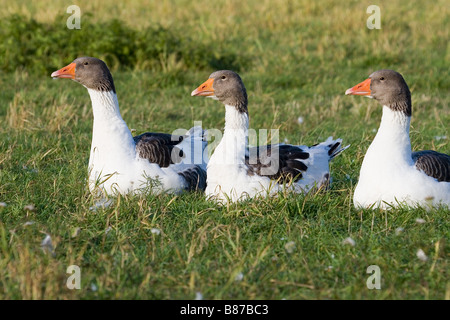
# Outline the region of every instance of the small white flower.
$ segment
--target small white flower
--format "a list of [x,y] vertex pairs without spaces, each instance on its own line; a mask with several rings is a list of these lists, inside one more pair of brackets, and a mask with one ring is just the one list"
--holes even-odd
[[414,221],[419,224],[423,224],[427,222],[425,220],[421,218],[418,218]]
[[434,139],[438,141],[441,140],[446,140],[447,138],[447,136],[445,135],[441,136],[435,136]]
[[400,227],[399,227],[395,229],[395,234],[398,235],[404,231],[404,228]]
[[50,235],[46,234],[45,238],[42,240],[41,245],[42,246],[52,246],[52,241]]
[[376,133],[377,131],[377,129],[375,128],[371,130],[373,131],[371,132]]
[[74,229],[71,236],[73,238],[77,237],[80,233],[81,232],[81,228],[78,227]]
[[33,212],[37,210],[36,209],[34,205],[33,204],[29,204],[29,205],[24,206],[24,210],[27,211]]
[[335,259],[335,255],[333,254],[331,254],[331,258],[334,259]]
[[156,228],[152,228],[151,231],[152,234],[160,235],[161,231],[161,230]]
[[353,247],[356,245],[355,239],[354,241],[351,237],[347,237],[347,238],[343,240],[342,244],[345,245],[349,245]]
[[285,145],[286,144],[290,143],[289,142],[289,141],[286,137],[284,140]]
[[242,280],[244,276],[242,272],[239,272],[235,277],[234,281],[235,280],[236,281],[240,281]]
[[291,242],[286,243],[284,247],[285,247],[285,249],[289,254],[293,253],[296,247],[295,242],[293,241],[289,241]]
[[420,249],[416,252],[418,253],[416,254],[418,258],[422,261],[424,261],[424,262],[428,260],[428,257],[427,256],[422,249]]
[[331,271],[332,268],[333,270],[333,266],[327,266],[329,267],[325,268],[325,271]]
[[107,226],[109,227],[105,230],[105,234],[107,234],[112,230],[111,226]]
[[91,283],[90,287],[91,291],[96,292],[98,289],[97,285],[93,283]]
[[28,221],[24,223],[23,225],[24,227],[27,226],[32,225],[36,222],[32,221]]
[[46,234],[45,238],[42,240],[41,245],[42,249],[50,253],[54,256],[55,255],[54,250],[54,249],[50,235]]
[[113,201],[110,199],[103,198],[94,203],[94,206],[92,206],[88,209],[91,211],[97,211],[97,209],[101,208],[105,209],[109,207],[113,204]]
[[300,116],[300,118],[299,116],[297,120],[298,124],[303,124],[304,120],[304,118]]
[[201,292],[196,292],[196,295],[195,300],[203,300],[203,296]]
[[8,205],[4,202],[0,202],[0,207],[5,207]]

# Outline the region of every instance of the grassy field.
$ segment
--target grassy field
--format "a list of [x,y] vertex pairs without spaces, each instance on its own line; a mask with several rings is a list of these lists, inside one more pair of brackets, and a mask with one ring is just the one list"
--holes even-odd
[[[195,299],[198,292],[207,299],[450,299],[449,260],[449,211],[441,208],[433,209],[356,210],[352,204],[352,195],[364,155],[378,128],[382,110],[375,101],[343,95],[346,89],[362,81],[373,71],[387,67],[402,72],[411,89],[413,105],[411,140],[414,149],[432,149],[449,154],[450,100],[449,6],[447,1],[380,1],[382,30],[366,29],[367,4],[356,1],[218,1],[201,4],[190,1],[128,1],[121,4],[99,1],[77,1],[82,11],[81,30],[65,29],[68,1],[2,1],[0,43],[0,201],[0,267],[0,299]],[[220,103],[189,96],[218,67],[238,70],[248,90],[251,128],[280,128],[280,138],[296,144],[313,144],[334,135],[352,146],[331,163],[333,182],[330,192],[253,201],[221,207],[198,194],[114,197],[111,207],[92,209],[96,201],[88,192],[86,183],[92,126],[92,115],[89,95],[84,87],[68,80],[52,81],[49,73],[64,66],[81,54],[104,58],[112,69],[123,118],[136,133],[151,131],[171,132],[178,128],[190,128],[194,121],[202,121],[204,128],[224,128],[224,110]],[[66,267],[77,264],[81,269],[81,290],[68,290]],[[381,272],[381,290],[369,290],[366,285],[368,266],[379,265]],[[52,248],[40,245],[47,233],[52,238]],[[429,257],[425,262],[417,257],[419,248]],[[348,236],[355,240],[355,246],[342,243]]]

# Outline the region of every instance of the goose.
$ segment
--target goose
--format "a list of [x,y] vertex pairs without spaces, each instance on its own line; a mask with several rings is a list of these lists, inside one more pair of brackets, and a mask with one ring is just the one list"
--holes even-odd
[[383,106],[381,123],[376,135],[365,155],[360,172],[359,179],[354,194],[354,205],[358,208],[385,208],[397,207],[402,204],[410,207],[436,205],[443,204],[450,205],[450,155],[429,150],[412,153],[409,132],[412,111],[411,96],[408,86],[401,74],[392,70],[380,70],[371,74],[369,78],[346,91],[345,95],[360,95],[375,99]]
[[99,59],[91,57],[81,57],[76,59],[70,64],[52,73],[51,78],[66,78],[74,80],[86,87],[90,96],[93,110],[93,131],[88,170],[89,174],[89,188],[92,193],[106,193],[106,195],[136,193],[179,193],[185,190],[204,190],[206,185],[206,168],[207,158],[205,132],[199,127],[193,127],[185,135],[175,135],[164,133],[146,133],[133,137],[127,125],[121,116],[115,87],[112,76],[105,62]]
[[210,158],[207,168],[207,186],[205,192],[207,197],[221,203],[236,202],[250,198],[269,196],[283,190],[289,190],[299,193],[307,192],[314,188],[327,188],[330,179],[329,166],[329,161],[339,154],[349,146],[341,149],[341,139],[333,140],[331,136],[326,141],[311,147],[285,144],[277,144],[248,148],[248,138],[249,120],[247,94],[242,80],[238,74],[229,70],[221,70],[210,74],[209,79],[192,92],[190,96],[204,96],[213,98],[225,104],[225,127],[223,136]]

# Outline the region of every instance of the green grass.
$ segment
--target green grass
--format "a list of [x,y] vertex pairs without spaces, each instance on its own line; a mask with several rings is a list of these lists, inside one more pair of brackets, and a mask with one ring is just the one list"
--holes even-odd
[[[16,12],[33,30],[53,30],[48,36],[40,31],[44,49],[36,50],[40,40],[24,41],[8,47],[1,43],[0,107],[0,201],[8,205],[0,208],[0,299],[194,299],[197,291],[209,299],[450,299],[449,264],[449,211],[442,208],[432,209],[355,210],[352,205],[352,195],[363,157],[379,125],[381,110],[376,102],[360,97],[345,97],[345,90],[363,80],[373,71],[383,68],[395,69],[403,74],[412,91],[413,109],[411,139],[414,150],[429,149],[450,153],[449,138],[449,21],[446,3],[388,1],[381,3],[382,30],[366,29],[366,6],[359,2],[255,1],[218,1],[214,6],[197,6],[188,1],[145,2],[136,0],[126,5],[101,7],[98,1],[80,2],[82,11],[91,14],[85,25],[99,38],[101,26],[109,26],[113,18],[123,22],[118,28],[136,35],[160,27],[183,45],[134,61],[120,55],[120,44],[127,42],[108,32],[107,49],[90,44],[64,47],[65,23],[65,2],[5,2],[2,12],[3,24]],[[196,194],[120,197],[107,209],[89,210],[96,202],[88,192],[86,183],[92,124],[90,100],[85,88],[68,80],[52,81],[49,73],[69,63],[79,54],[102,56],[111,65],[123,117],[136,132],[155,131],[171,132],[178,128],[189,128],[200,119],[205,128],[223,128],[225,111],[219,102],[190,97],[190,92],[205,80],[214,69],[213,58],[224,55],[222,68],[238,68],[248,90],[251,128],[280,128],[280,139],[299,144],[314,144],[331,135],[353,145],[331,163],[333,186],[327,193],[279,197],[220,207]],[[66,268],[74,264],[81,267],[82,290],[68,290]],[[382,289],[366,289],[367,269],[371,264],[381,267]],[[44,252],[40,246],[47,232],[53,239],[54,255]],[[2,40],[14,31],[15,23],[0,33]],[[415,254],[421,248],[429,261],[420,261]],[[341,244],[348,236],[356,241],[355,247]],[[296,245],[290,254],[285,246],[292,241]],[[132,38],[127,45],[135,49],[137,38]],[[29,204],[35,205],[35,211],[23,210]],[[147,52],[155,46],[149,37]],[[243,274],[242,281],[234,281],[239,272]],[[303,125],[296,122],[299,116],[305,117]],[[159,229],[161,234],[152,233],[153,228]]]

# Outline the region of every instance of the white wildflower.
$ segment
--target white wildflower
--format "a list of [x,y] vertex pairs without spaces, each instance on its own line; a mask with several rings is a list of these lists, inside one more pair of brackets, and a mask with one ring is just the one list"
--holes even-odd
[[94,206],[92,206],[88,209],[91,211],[97,211],[97,209],[101,208],[105,209],[109,207],[113,204],[113,201],[110,199],[103,198],[94,203]]
[[46,234],[45,238],[42,240],[41,245],[41,246],[43,250],[48,252],[52,254],[53,257],[55,255],[54,250],[54,249],[50,235]]
[[29,205],[24,206],[24,210],[26,211],[35,212],[36,210],[35,206],[33,204],[29,204]]
[[284,245],[286,251],[291,254],[292,253],[293,253],[296,247],[295,242],[293,241],[291,241],[287,243],[286,242],[285,247]]
[[242,281],[242,280],[244,276],[242,272],[239,272],[235,277],[235,279],[233,280],[238,281]]
[[347,238],[343,240],[342,244],[345,245],[349,245],[353,247],[356,245],[355,239],[354,241],[351,237],[347,237]]
[[428,260],[428,257],[427,256],[422,249],[419,249],[416,254],[418,258],[422,261],[424,261],[424,262]]
[[81,232],[81,228],[78,227],[74,229],[71,236],[73,238],[77,237],[80,233]]
[[196,292],[195,300],[203,300],[203,296],[201,292]]
[[152,228],[151,231],[152,234],[160,235],[161,231],[161,230],[156,228]]
[[421,218],[418,218],[414,221],[419,224],[423,224],[427,222],[425,220]]

